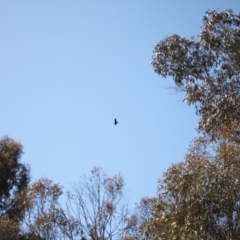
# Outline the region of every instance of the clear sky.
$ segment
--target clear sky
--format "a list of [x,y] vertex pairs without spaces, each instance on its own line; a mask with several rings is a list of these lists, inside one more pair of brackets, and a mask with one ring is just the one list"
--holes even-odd
[[[131,204],[139,201],[142,196],[156,196],[157,181],[172,163],[182,161],[191,140],[198,135],[195,131],[198,119],[192,109],[182,102],[182,97],[167,88],[174,83],[169,79],[162,79],[153,72],[150,62],[154,45],[163,38],[175,33],[187,37],[199,34],[201,19],[206,10],[231,8],[236,12],[240,11],[240,0],[199,1],[195,0],[120,0],[0,0],[0,114],[0,136],[7,135],[23,144],[25,153],[21,159],[31,166],[32,182],[43,176],[63,185],[66,189],[70,188],[70,184],[77,181],[80,175],[89,173],[93,166],[101,166],[110,176],[119,172],[125,177],[127,196]],[[114,118],[118,119],[119,124],[114,126]]]

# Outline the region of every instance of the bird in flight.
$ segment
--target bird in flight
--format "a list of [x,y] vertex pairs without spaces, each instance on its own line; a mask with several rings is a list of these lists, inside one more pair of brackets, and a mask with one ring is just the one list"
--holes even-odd
[[118,124],[117,119],[115,117],[114,124],[117,125]]

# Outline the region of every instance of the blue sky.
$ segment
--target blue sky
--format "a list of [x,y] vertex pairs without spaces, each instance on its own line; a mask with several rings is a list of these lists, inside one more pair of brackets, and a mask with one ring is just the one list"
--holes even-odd
[[[109,0],[21,0],[0,0],[0,109],[1,114],[0,125],[0,136],[7,135],[23,144],[25,153],[21,159],[31,166],[32,182],[41,177],[47,177],[69,189],[71,183],[76,182],[83,173],[88,174],[93,166],[101,166],[110,176],[121,171],[125,179],[127,196],[131,204],[139,201],[142,196],[156,196],[157,181],[172,163],[182,161],[191,140],[198,135],[195,130],[198,119],[194,113],[194,109],[181,102],[182,97],[167,88],[174,83],[169,79],[162,79],[153,72],[150,62],[154,45],[163,38],[175,33],[187,37],[199,34],[201,19],[206,10],[231,8],[236,12],[240,12],[240,4],[238,0],[219,1],[161,0],[133,0],[129,1]],[[118,119],[119,125],[113,125],[114,118]]]

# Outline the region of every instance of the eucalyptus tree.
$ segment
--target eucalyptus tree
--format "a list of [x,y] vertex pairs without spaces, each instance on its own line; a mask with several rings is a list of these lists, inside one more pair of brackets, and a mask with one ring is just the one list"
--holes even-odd
[[21,157],[23,153],[23,146],[18,142],[12,139],[5,135],[0,141],[0,218],[6,217],[12,219],[19,219],[23,216],[24,209],[23,205],[19,203],[22,191],[28,186],[30,179],[29,169],[28,165],[21,162]]
[[21,157],[23,153],[23,148],[22,144],[12,139],[7,136],[0,139],[0,233],[1,239],[18,239],[21,231],[20,226],[25,212],[24,197],[24,189],[28,186],[30,179],[30,173],[28,165],[21,162]]
[[202,137],[193,142],[186,156],[184,161],[173,165],[164,173],[163,177],[159,180],[157,197],[148,199],[150,206],[150,217],[147,222],[143,225],[147,238],[142,235],[140,239],[194,239],[206,239],[210,240],[219,239],[230,240],[239,239],[240,231],[240,145],[227,142],[219,142],[214,145],[214,152],[209,146]]
[[106,173],[100,167],[93,167],[90,177],[85,175],[73,186],[73,191],[68,193],[68,212],[72,218],[79,222],[80,226],[80,231],[82,239],[101,240],[107,240],[119,239],[123,236],[125,221],[128,216],[128,208],[124,198],[125,194],[124,189],[125,183],[121,174],[117,174],[109,178]]
[[184,92],[185,96],[184,100],[190,105],[194,105],[196,110],[196,114],[200,116],[198,130],[210,136],[214,140],[221,135],[222,128],[234,129],[234,132],[229,132],[228,136],[230,140],[239,141],[240,125],[239,127],[240,115],[240,25],[240,13],[233,13],[231,9],[223,11],[207,11],[202,19],[203,23],[202,29],[197,37],[185,38],[175,34],[165,38],[155,45],[151,63],[155,72],[165,78],[168,76],[173,78],[175,84],[174,88],[178,91]]
[[46,178],[41,178],[26,189],[25,198],[26,211],[25,212],[24,221],[22,227],[24,230],[25,236],[32,236],[28,238],[30,239],[35,238],[51,240],[57,240],[65,239],[69,240],[74,239],[79,239],[79,233],[78,222],[73,219],[69,218],[66,214],[64,209],[60,203],[60,198],[63,193],[62,187],[51,180]]

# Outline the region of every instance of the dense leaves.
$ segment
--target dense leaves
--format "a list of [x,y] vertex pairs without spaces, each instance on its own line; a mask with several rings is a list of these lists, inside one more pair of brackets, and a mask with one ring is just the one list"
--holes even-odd
[[196,112],[200,117],[198,129],[210,135],[214,141],[219,135],[218,131],[222,127],[231,124],[236,124],[239,130],[240,128],[238,123],[240,119],[240,64],[240,14],[234,14],[231,9],[222,12],[214,11],[207,11],[203,19],[203,27],[197,39],[193,38],[188,39],[175,35],[170,36],[160,41],[154,48],[154,52],[152,60],[152,64],[154,71],[163,77],[169,76],[173,78],[177,90],[185,92],[185,101],[190,105],[195,104]]
[[21,218],[24,211],[24,206],[19,202],[21,197],[21,193],[25,188],[28,184],[30,179],[29,172],[27,165],[20,162],[20,159],[23,153],[22,146],[21,144],[13,140],[6,136],[0,140],[0,218],[7,217],[14,219]]
[[149,200],[151,204],[151,217],[146,226],[147,232],[155,237],[150,239],[239,239],[240,231],[240,146],[235,144],[223,143],[216,144],[213,150],[209,149],[204,139],[200,138],[193,142],[184,162],[172,165],[167,171],[159,182],[158,196]]
[[234,14],[231,9],[221,12],[208,10],[203,18],[203,26],[198,38],[184,38],[177,35],[173,35],[162,40],[155,46],[152,63],[155,72],[164,77],[171,76],[176,84],[175,89],[185,93],[185,101],[190,105],[195,105],[196,114],[200,116],[198,130],[204,133],[205,138],[200,138],[193,142],[184,162],[172,165],[167,171],[159,182],[158,196],[149,200],[151,207],[151,218],[145,226],[147,233],[151,234],[152,239],[239,239],[240,231],[240,126],[240,22],[240,14]]
[[18,240],[20,237],[20,227],[18,222],[14,220],[8,218],[2,217],[0,220],[0,239],[2,240],[6,240],[13,239]]

